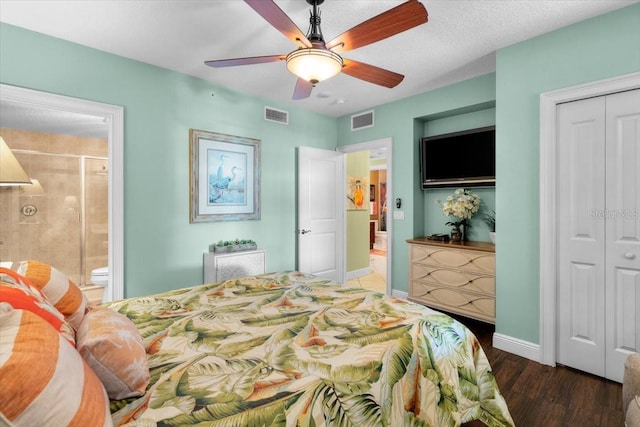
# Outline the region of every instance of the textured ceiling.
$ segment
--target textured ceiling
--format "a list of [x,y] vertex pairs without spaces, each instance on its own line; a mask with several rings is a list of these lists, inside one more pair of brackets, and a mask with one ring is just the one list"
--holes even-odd
[[[214,82],[223,87],[213,94],[233,101],[234,93],[227,88],[271,99],[334,117],[346,115],[462,80],[495,71],[495,54],[496,50],[547,32],[638,2],[630,0],[422,0],[430,15],[428,23],[374,44],[348,52],[343,56],[404,74],[405,80],[393,89],[379,87],[342,74],[319,84],[308,99],[292,101],[291,97],[296,79],[282,62],[217,69],[204,65],[205,60],[287,53],[295,49],[294,45],[243,2],[238,0],[124,1],[120,0],[74,1],[0,0],[0,21]],[[401,0],[326,0],[322,6],[322,32],[327,40],[369,18],[400,4]],[[309,6],[304,0],[277,0],[278,4],[306,34],[308,28]]]

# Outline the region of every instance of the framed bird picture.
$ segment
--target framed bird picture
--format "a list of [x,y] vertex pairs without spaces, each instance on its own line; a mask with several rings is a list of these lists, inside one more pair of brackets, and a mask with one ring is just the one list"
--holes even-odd
[[260,155],[261,141],[256,139],[234,136],[194,129],[190,129],[190,223],[251,220],[260,219]]

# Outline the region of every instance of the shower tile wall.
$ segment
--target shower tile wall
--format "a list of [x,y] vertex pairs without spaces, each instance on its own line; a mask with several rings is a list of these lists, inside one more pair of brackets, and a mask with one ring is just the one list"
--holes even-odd
[[[63,272],[78,284],[86,284],[90,277],[91,269],[108,266],[108,187],[107,168],[108,140],[25,131],[5,128],[0,128],[0,133],[14,153],[31,178],[39,180],[45,195],[31,195],[29,187],[0,187],[0,261],[16,261],[35,259],[51,264]],[[80,163],[79,156],[103,157],[103,159],[85,158],[86,217],[85,236],[85,281],[81,282],[81,242],[80,213],[81,194]],[[24,205],[34,205],[38,211],[29,217],[22,212]],[[20,153],[19,149],[54,154],[66,154],[69,156],[57,156],[40,154]]]

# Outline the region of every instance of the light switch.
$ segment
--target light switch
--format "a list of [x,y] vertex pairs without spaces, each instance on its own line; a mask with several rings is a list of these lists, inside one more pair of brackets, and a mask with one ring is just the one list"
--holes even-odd
[[394,211],[393,214],[393,218],[396,220],[405,220],[404,211]]

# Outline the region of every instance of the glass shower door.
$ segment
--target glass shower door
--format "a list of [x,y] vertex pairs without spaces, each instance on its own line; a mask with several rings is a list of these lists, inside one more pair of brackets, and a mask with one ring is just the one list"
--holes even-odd
[[14,154],[32,180],[37,180],[38,185],[5,188],[0,193],[0,242],[0,260],[15,262],[29,260],[37,260],[54,266],[78,285],[90,284],[91,270],[108,266],[108,160],[104,158],[16,150]]
[[84,221],[84,268],[84,284],[89,284],[92,270],[108,266],[108,246],[109,242],[108,233],[108,160],[103,158],[94,158],[86,157],[84,167],[84,190],[85,198]]
[[60,155],[53,155],[34,152],[14,153],[31,178],[39,182],[41,190],[33,186],[26,186],[13,189],[11,200],[12,222],[10,226],[13,231],[9,239],[10,259],[20,261],[31,259],[41,261],[54,266],[76,283],[80,283],[81,269],[81,252],[80,248],[81,236],[81,191],[80,168],[78,158]]

